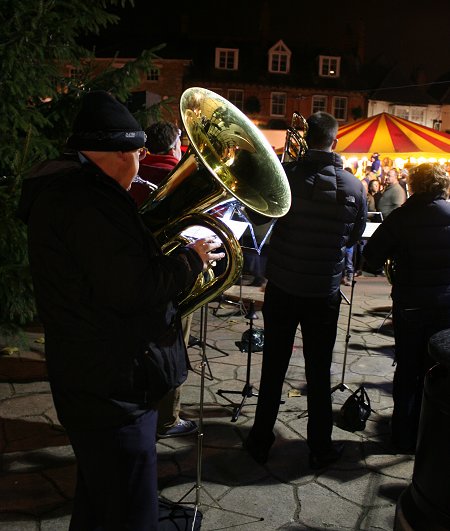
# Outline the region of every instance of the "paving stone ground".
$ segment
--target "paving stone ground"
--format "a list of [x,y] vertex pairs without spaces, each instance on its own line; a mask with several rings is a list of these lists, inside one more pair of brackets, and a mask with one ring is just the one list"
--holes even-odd
[[[231,422],[234,407],[241,403],[247,369],[247,355],[235,346],[250,323],[239,311],[242,305],[211,302],[207,311],[207,345],[204,358],[201,349],[195,347],[188,349],[193,369],[183,389],[183,415],[198,421],[201,410],[203,435],[158,441],[159,469],[159,487],[162,495],[174,501],[182,500],[192,506],[198,504],[204,515],[202,529],[265,530],[393,530],[396,503],[400,494],[411,481],[414,457],[392,453],[389,446],[389,422],[392,409],[392,389],[394,349],[390,311],[390,287],[384,277],[363,276],[357,278],[354,288],[350,324],[347,335],[350,305],[343,300],[332,368],[333,385],[344,383],[344,390],[337,389],[332,394],[336,416],[349,393],[363,383],[367,388],[373,411],[364,431],[353,433],[334,427],[334,439],[345,441],[343,460],[326,470],[314,474],[309,470],[306,440],[307,410],[301,332],[297,334],[293,355],[284,386],[284,397],[276,427],[277,437],[267,465],[257,465],[242,448],[242,443],[252,425],[256,401],[255,397],[246,398],[237,422]],[[57,420],[46,375],[41,331],[27,331],[25,344],[18,352],[0,357],[0,531],[59,531],[68,529],[75,478],[75,460],[64,431]],[[264,294],[259,289],[245,285],[234,287],[226,293],[226,300],[239,300],[240,293],[246,306],[254,299],[257,317],[252,326],[262,328],[261,302]],[[262,357],[260,352],[252,354],[250,380],[254,393],[257,393]],[[199,335],[201,311],[194,315],[192,334]],[[351,301],[351,287],[342,287],[343,294]],[[217,394],[219,389],[236,392],[222,395]]]

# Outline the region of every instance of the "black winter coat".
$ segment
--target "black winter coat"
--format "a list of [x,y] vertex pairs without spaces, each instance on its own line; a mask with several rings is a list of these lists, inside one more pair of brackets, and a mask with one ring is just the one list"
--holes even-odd
[[296,296],[307,297],[326,297],[335,293],[339,288],[345,260],[345,248],[353,245],[359,240],[365,228],[367,213],[366,193],[360,181],[343,168],[341,158],[337,153],[313,150],[309,150],[301,161],[287,164],[285,168],[292,192],[292,202],[289,212],[283,217],[277,220],[271,238],[266,274],[268,280],[284,291]]
[[423,194],[413,194],[403,205],[392,212],[377,229],[364,247],[363,256],[373,268],[381,268],[388,258],[393,259],[395,266],[392,294],[392,299],[406,308],[441,306],[450,306],[450,203],[441,197],[425,193]]
[[92,164],[80,164],[76,158],[47,163],[24,182],[18,215],[28,224],[29,256],[38,311],[45,330],[46,354],[49,377],[56,409],[62,425],[75,429],[90,429],[122,425],[143,413],[148,406],[144,401],[144,391],[149,387],[142,361],[143,352],[150,346],[172,352],[180,370],[180,383],[187,377],[186,353],[176,309],[177,296],[192,284],[202,269],[201,260],[193,250],[185,249],[177,256],[164,256],[153,236],[142,223],[135,203],[122,187]]

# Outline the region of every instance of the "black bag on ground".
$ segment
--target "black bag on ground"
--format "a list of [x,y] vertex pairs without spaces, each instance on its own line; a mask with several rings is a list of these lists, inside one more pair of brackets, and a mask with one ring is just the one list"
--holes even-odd
[[185,505],[176,504],[168,500],[160,498],[159,501],[159,531],[189,531],[193,530],[196,531],[201,529],[202,514],[198,509],[195,519],[195,525],[192,527],[194,519],[195,508],[184,506]]
[[351,432],[364,430],[366,426],[366,422],[370,415],[371,411],[371,407],[370,400],[364,386],[360,386],[356,391],[354,391],[341,407],[337,424],[341,428],[347,431],[351,431]]
[[[259,352],[263,351],[264,343],[264,329],[256,328],[252,329],[251,346],[251,352]],[[250,330],[246,330],[242,335],[241,340],[242,341],[234,342],[241,352],[248,352],[250,345]]]

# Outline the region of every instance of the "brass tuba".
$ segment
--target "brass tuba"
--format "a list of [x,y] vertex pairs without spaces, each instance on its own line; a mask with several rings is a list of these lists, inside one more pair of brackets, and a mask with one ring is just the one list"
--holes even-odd
[[232,231],[220,220],[206,213],[210,208],[235,198],[247,208],[270,218],[280,217],[287,213],[291,200],[290,188],[284,171],[274,151],[260,130],[240,111],[227,100],[219,95],[206,89],[195,87],[183,92],[180,102],[181,117],[190,142],[188,149],[178,164],[151,195],[140,210],[145,225],[154,233],[165,254],[169,254],[178,246],[187,243],[182,233],[192,226],[200,226],[210,230],[221,240],[226,254],[226,264],[224,272],[216,276],[211,269],[200,275],[193,289],[179,300],[181,314],[186,315],[213,299],[236,282],[241,272],[243,261],[242,250]]
[[294,112],[291,119],[291,124],[287,129],[285,143],[281,159],[281,163],[295,161],[303,157],[307,150],[307,144],[305,138],[308,129],[308,125],[305,119],[301,114]]

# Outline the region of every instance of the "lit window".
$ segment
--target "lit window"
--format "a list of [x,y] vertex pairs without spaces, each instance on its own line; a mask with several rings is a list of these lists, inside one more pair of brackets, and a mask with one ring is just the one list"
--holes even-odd
[[390,113],[396,116],[404,119],[409,120],[409,107],[406,106],[392,105],[389,108],[389,113]]
[[326,112],[327,108],[327,97],[325,96],[320,95],[316,95],[312,97],[312,113],[319,112],[319,111]]
[[280,39],[269,51],[269,62],[268,66],[269,72],[274,73],[289,73],[290,69],[290,64],[291,52]]
[[216,69],[233,70],[238,70],[238,55],[239,49],[234,49],[216,48],[215,65]]
[[423,125],[427,124],[426,123],[426,111],[424,107],[418,106],[391,105],[389,108],[389,113],[401,118]]
[[147,76],[147,81],[158,81],[160,72],[158,68],[152,68],[148,71]]
[[319,75],[323,77],[340,77],[340,57],[326,56],[320,56],[319,67]]
[[242,90],[237,90],[232,89],[228,90],[228,100],[239,109],[243,111],[244,91]]
[[271,116],[285,116],[286,112],[286,93],[278,92],[272,92],[271,95]]
[[423,125],[425,125],[425,109],[422,107],[411,107],[410,112],[410,121]]
[[337,120],[340,121],[346,121],[347,119],[347,98],[345,97],[333,97],[333,108],[332,113]]

